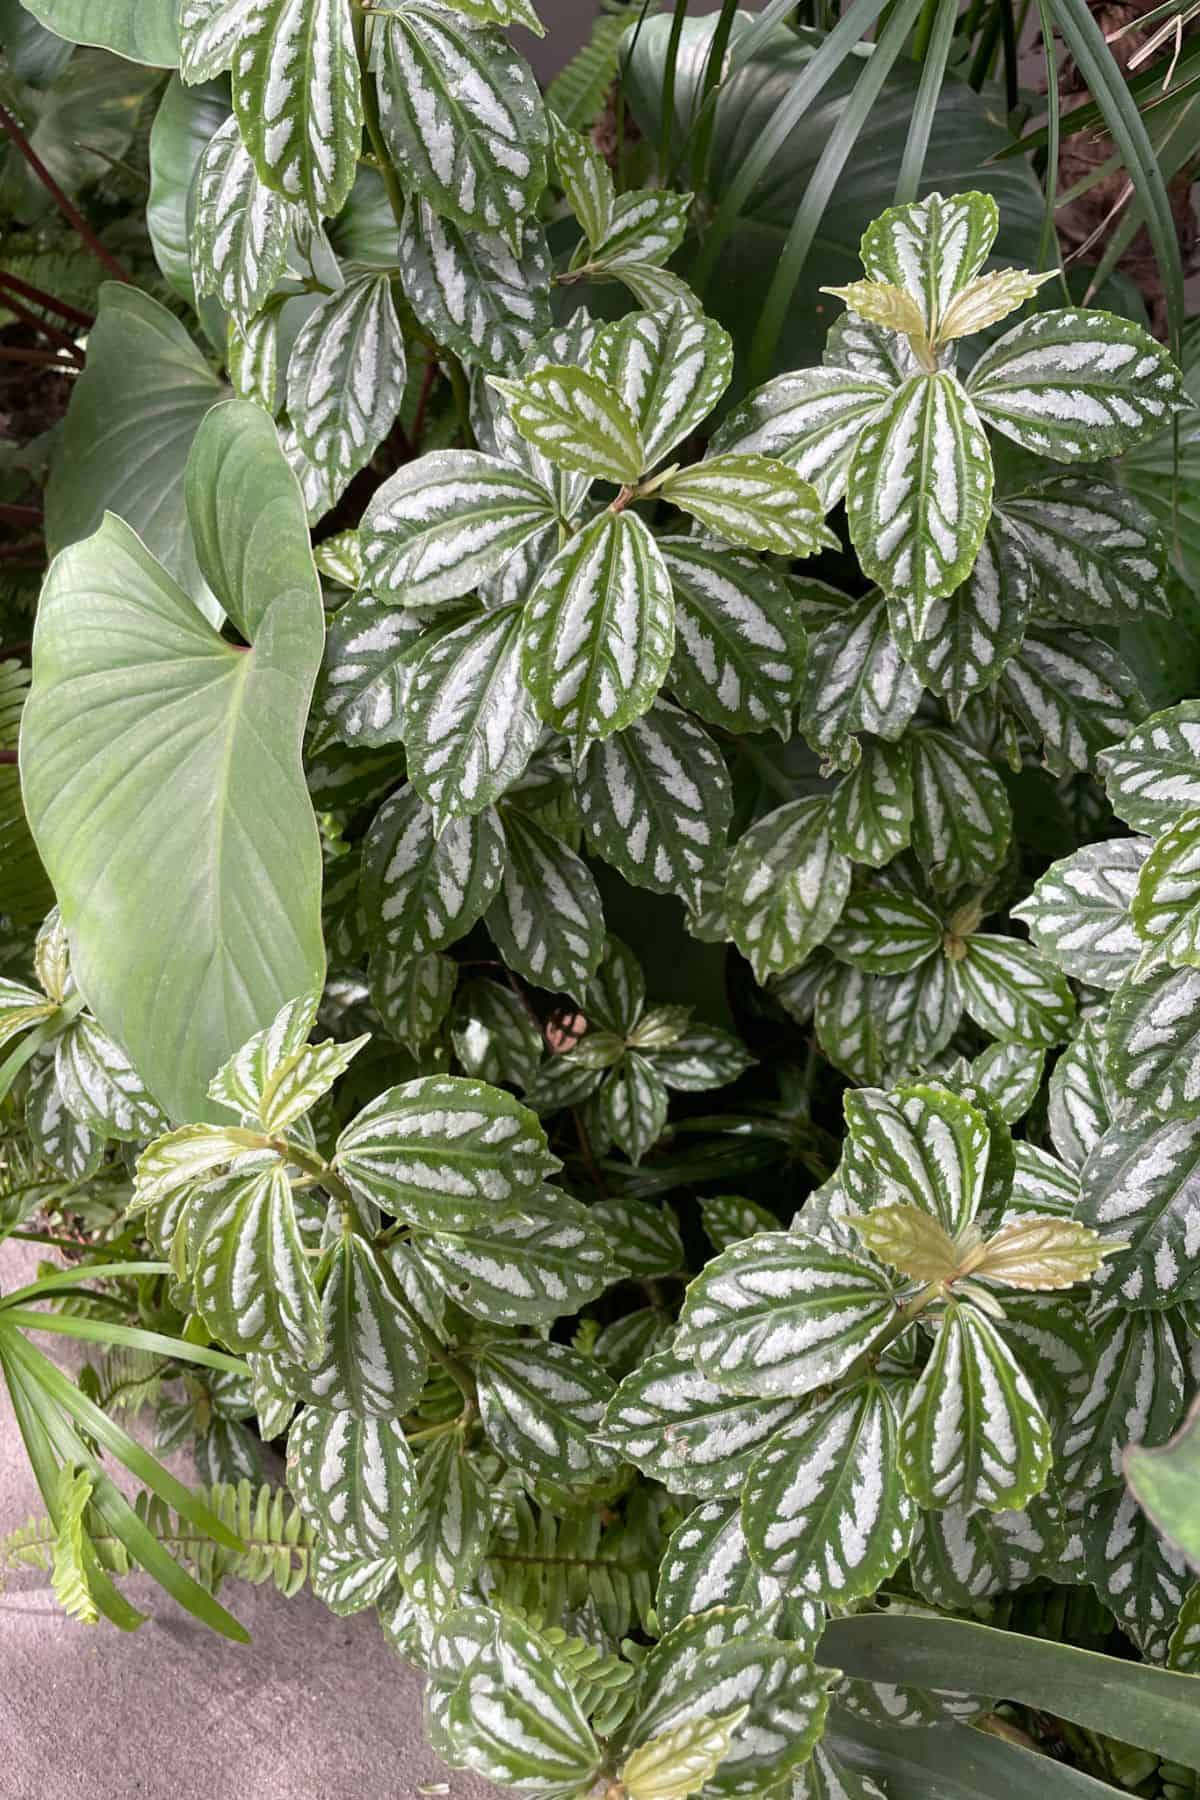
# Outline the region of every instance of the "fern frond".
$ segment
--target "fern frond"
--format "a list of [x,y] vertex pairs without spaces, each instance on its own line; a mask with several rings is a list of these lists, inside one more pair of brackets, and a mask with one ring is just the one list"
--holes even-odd
[[607,93],[618,74],[622,41],[634,23],[637,10],[623,8],[614,12],[602,12],[594,25],[590,41],[573,57],[550,83],[546,92],[547,105],[568,124],[578,129],[585,129],[601,110]]
[[87,1536],[85,1525],[85,1515],[93,1490],[93,1478],[86,1469],[73,1469],[65,1465],[60,1469],[58,1499],[60,1517],[52,1554],[51,1583],[57,1599],[67,1615],[80,1623],[97,1624],[100,1616],[90,1588],[85,1563]]
[[571,1632],[573,1621],[591,1605],[604,1635],[616,1642],[644,1624],[654,1601],[648,1568],[657,1566],[629,1556],[621,1531],[604,1525],[597,1510],[585,1510],[559,1519],[546,1509],[538,1509],[525,1495],[516,1495],[490,1546],[486,1564],[488,1583],[495,1598],[543,1621],[546,1626]]
[[98,1402],[105,1410],[126,1411],[134,1414],[157,1402],[165,1380],[178,1373],[178,1365],[160,1355],[118,1346],[109,1350],[101,1360],[98,1372],[100,1387]]
[[12,1530],[0,1538],[0,1592],[6,1575],[16,1569],[33,1568],[48,1574],[51,1569],[56,1535],[52,1522],[46,1517],[36,1518],[31,1515],[25,1524]]

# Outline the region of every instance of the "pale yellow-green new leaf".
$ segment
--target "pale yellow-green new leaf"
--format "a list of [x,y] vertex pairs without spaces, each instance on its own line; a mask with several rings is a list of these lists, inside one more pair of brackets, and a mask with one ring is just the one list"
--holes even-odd
[[923,339],[926,331],[925,321],[916,299],[902,288],[886,282],[870,280],[860,280],[843,287],[823,287],[820,291],[842,299],[848,308],[859,316],[892,331]]
[[682,1800],[701,1789],[709,1781],[729,1751],[733,1737],[750,1709],[744,1706],[728,1714],[689,1721],[654,1738],[634,1751],[623,1767],[621,1778],[628,1800]]
[[975,279],[952,300],[939,321],[937,339],[941,343],[978,332],[1006,317],[1034,295],[1040,286],[1057,276],[1058,270],[1037,274],[1017,267],[990,272]]
[[972,1275],[988,1277],[1014,1287],[1037,1291],[1067,1288],[1094,1275],[1106,1256],[1126,1247],[1125,1242],[1103,1237],[1076,1220],[1054,1216],[1029,1215],[1007,1223],[988,1241],[971,1270]]
[[851,1221],[859,1237],[876,1256],[903,1273],[923,1282],[948,1281],[958,1272],[962,1259],[953,1239],[940,1223],[922,1208],[909,1205],[879,1206],[863,1217]]

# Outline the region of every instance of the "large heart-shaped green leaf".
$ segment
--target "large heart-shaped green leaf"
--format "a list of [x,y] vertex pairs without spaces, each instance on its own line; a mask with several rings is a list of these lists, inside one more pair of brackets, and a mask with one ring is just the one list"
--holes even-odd
[[73,43],[99,45],[131,61],[173,69],[180,61],[175,0],[23,0],[27,10],[57,35]]
[[206,1085],[222,1063],[292,997],[318,987],[323,977],[319,838],[301,770],[301,736],[322,646],[321,600],[300,494],[267,416],[251,403],[231,402],[214,410],[201,427],[187,468],[187,509],[203,575],[251,646],[247,651],[218,636],[126,524],[110,516],[93,536],[57,557],[43,592],[34,642],[34,680],[22,733],[23,776],[30,820],[71,937],[73,972],[98,1018],[127,1052],[166,1111],[181,1121],[211,1114]]

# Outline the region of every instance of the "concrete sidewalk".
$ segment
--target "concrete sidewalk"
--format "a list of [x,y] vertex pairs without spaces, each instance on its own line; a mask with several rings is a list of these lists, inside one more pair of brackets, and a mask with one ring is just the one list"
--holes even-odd
[[[421,1679],[389,1649],[371,1613],[339,1620],[306,1591],[289,1602],[272,1590],[229,1582],[220,1597],[253,1636],[250,1646],[236,1646],[197,1626],[145,1578],[129,1578],[122,1586],[151,1619],[132,1635],[74,1624],[58,1611],[43,1574],[23,1571],[12,1575],[0,1597],[0,1800],[417,1800],[423,1784],[442,1784],[453,1800],[495,1800],[496,1789],[445,1769],[426,1747],[421,1727]],[[0,1536],[43,1510],[5,1394],[0,1390]],[[34,1277],[40,1251],[31,1245],[0,1245],[0,1288],[10,1289]],[[193,1473],[175,1461],[175,1471],[190,1480]]]

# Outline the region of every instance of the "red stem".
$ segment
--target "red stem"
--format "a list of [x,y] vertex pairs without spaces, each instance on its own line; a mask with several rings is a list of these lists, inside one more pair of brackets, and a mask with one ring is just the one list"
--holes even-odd
[[427,363],[412,432],[412,442],[419,451],[428,404],[438,372],[438,365],[435,357],[431,352]]
[[18,364],[53,366],[65,369],[70,366],[63,360],[63,356],[56,351],[42,351],[31,348],[0,346],[0,361]]
[[131,285],[131,278],[117,260],[104,246],[83,216],[70,200],[30,144],[13,115],[0,103],[0,125],[54,201],[60,212],[114,279]]
[[40,509],[30,506],[4,503],[0,505],[0,521],[14,525],[37,526],[41,525],[43,515]]
[[14,749],[0,749],[0,765],[16,765],[18,762],[18,752]]
[[0,302],[16,318],[68,352],[78,367],[83,368],[85,361],[84,352],[65,332],[36,315],[5,291],[0,284]]
[[5,270],[0,270],[0,285],[88,330],[95,322],[95,316],[62,300]]

